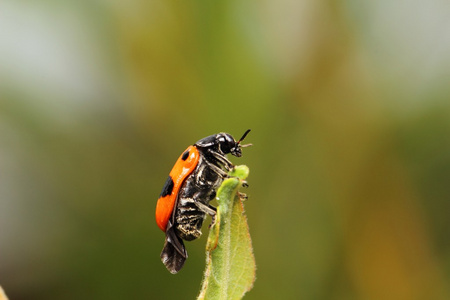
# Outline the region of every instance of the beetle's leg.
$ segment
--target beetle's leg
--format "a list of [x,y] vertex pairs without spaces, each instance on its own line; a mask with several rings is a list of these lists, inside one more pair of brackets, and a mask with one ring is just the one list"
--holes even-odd
[[194,203],[200,211],[201,211],[211,216],[212,220],[211,225],[215,224],[215,220],[217,212],[217,210],[214,206],[200,202],[198,199],[198,193],[194,195],[193,200],[194,198]]
[[249,199],[248,198],[247,194],[239,192],[238,193],[237,191],[238,195],[242,201]]
[[203,202],[198,201],[194,201],[195,205],[203,212],[209,215],[214,218],[216,214],[216,208],[210,205],[202,203]]
[[215,151],[208,149],[208,152],[217,160],[222,164],[223,164],[225,168],[229,171],[234,168],[234,166],[232,162],[230,161],[224,156],[220,154]]
[[224,178],[226,178],[230,176],[223,170],[219,167],[211,163],[207,160],[206,159],[202,161],[212,170],[221,177]]

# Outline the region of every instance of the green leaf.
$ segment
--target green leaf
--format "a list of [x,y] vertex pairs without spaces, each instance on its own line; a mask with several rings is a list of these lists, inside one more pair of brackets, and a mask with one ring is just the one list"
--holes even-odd
[[247,166],[237,166],[228,174],[233,177],[226,179],[218,190],[216,198],[218,202],[217,213],[215,223],[211,228],[209,234],[206,247],[206,266],[201,290],[198,299],[218,300],[241,299],[253,286],[255,279],[255,272],[256,268],[252,245],[247,222],[242,201],[245,195],[237,191],[242,185],[249,174],[249,170]]

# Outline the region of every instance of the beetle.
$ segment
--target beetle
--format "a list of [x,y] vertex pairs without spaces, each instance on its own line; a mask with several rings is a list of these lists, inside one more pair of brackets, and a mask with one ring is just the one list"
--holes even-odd
[[210,215],[212,219],[212,225],[215,221],[216,208],[208,203],[216,197],[216,190],[225,178],[230,177],[227,173],[235,167],[226,157],[227,153],[237,157],[242,157],[242,148],[252,144],[240,145],[250,131],[249,128],[237,142],[229,133],[218,133],[201,139],[186,149],[177,160],[166,181],[157,202],[155,216],[158,227],[165,232],[165,243],[161,255],[162,262],[172,274],[176,274],[183,266],[188,256],[183,240],[190,241],[198,238],[202,235],[201,228],[206,215]]

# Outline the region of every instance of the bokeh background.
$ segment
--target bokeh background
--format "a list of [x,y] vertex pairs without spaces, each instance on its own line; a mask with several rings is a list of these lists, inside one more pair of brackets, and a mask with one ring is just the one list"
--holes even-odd
[[175,160],[188,145],[210,134],[226,131],[238,138],[248,128],[253,129],[246,141],[253,143],[235,163],[248,165],[251,171],[246,206],[258,269],[255,286],[245,299],[450,299],[450,6],[448,0],[312,1],[151,1],[145,0],[37,1],[3,0],[0,5],[0,283],[12,300],[45,299],[194,299],[199,289],[204,265],[205,238],[187,244],[190,257],[184,269],[176,276],[169,274],[159,259],[165,236],[155,225],[154,212],[157,197]]

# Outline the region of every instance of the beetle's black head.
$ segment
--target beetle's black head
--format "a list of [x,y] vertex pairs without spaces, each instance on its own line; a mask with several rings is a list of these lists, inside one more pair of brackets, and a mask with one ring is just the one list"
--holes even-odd
[[241,142],[246,136],[250,131],[250,129],[248,129],[237,143],[234,139],[230,134],[226,133],[221,133],[214,135],[209,136],[198,141],[195,145],[200,148],[206,148],[224,155],[231,153],[233,155],[237,157],[241,157],[242,155],[241,148],[249,146],[252,144],[244,145],[240,145]]
[[251,144],[242,145],[240,144],[244,139],[250,131],[250,129],[249,128],[237,142],[233,140],[234,144],[232,148],[231,146],[230,153],[233,155],[237,157],[241,157],[242,155],[242,153],[241,148],[244,147],[251,146]]

